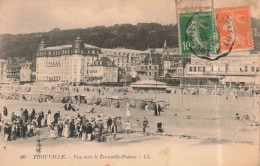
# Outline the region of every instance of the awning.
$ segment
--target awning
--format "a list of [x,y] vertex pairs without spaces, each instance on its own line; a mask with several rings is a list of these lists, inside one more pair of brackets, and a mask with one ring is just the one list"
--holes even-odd
[[225,77],[221,80],[219,81],[223,83],[228,82],[236,82],[251,83],[255,83],[253,82],[257,80],[254,80],[254,77],[244,76],[227,76]]

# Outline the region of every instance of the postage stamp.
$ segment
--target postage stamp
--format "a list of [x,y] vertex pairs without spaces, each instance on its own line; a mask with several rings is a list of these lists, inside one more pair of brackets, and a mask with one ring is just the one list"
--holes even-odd
[[204,12],[184,13],[180,13],[179,16],[180,41],[181,49],[181,53],[184,54],[204,54],[213,53],[215,52],[214,41],[214,30],[212,12],[210,11],[206,11]]
[[220,52],[226,51],[229,49],[233,42],[234,42],[234,44],[232,48],[232,50],[248,50],[253,49],[253,42],[250,18],[250,11],[249,7],[235,7],[231,8],[215,9],[216,23],[217,30],[219,37]]

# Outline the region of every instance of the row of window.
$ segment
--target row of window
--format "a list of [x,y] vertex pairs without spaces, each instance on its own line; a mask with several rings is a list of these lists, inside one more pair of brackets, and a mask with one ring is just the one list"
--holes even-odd
[[158,73],[156,72],[145,72],[144,75],[147,76],[157,76]]
[[[73,49],[75,50],[69,49],[64,49],[64,50],[48,51],[40,51],[39,54],[40,56],[44,56],[48,55],[52,56],[57,55],[66,54],[79,53],[78,49]],[[100,54],[101,52],[100,50],[96,50],[95,48],[95,50],[91,49],[85,49],[83,53],[83,51],[80,53],[95,54]]]
[[[251,67],[251,72],[260,72],[260,68],[258,67]],[[244,71],[244,72],[248,72],[248,66],[245,66]],[[243,71],[240,67],[240,71],[243,72]]]
[[189,67],[189,72],[205,72],[205,67]]
[[[134,53],[120,52],[115,52],[112,54],[117,55],[131,55],[132,53],[132,56],[136,55],[136,56],[140,55],[138,53]],[[104,51],[104,55],[105,54],[111,55],[112,53],[112,51]]]
[[[260,72],[260,68],[258,67],[251,67],[251,71],[249,71],[249,67],[248,66],[244,66],[244,68],[241,68],[240,66],[240,72]],[[197,66],[192,67],[190,66],[189,68],[189,72],[205,72],[205,67],[195,67]],[[212,66],[211,69],[211,71],[221,71],[220,68],[216,67],[217,66]],[[225,66],[225,71],[227,71],[225,72],[230,71],[229,66]]]
[[146,66],[141,66],[141,69],[144,70],[149,70],[147,69],[151,70],[152,69],[157,70],[158,68],[158,66],[154,65],[155,66],[148,65],[144,65]]

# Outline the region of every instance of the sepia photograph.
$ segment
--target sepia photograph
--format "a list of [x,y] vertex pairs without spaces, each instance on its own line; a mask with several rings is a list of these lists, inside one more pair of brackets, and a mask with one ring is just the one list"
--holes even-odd
[[0,0],[0,165],[39,166],[211,166],[260,166],[260,15],[260,0],[254,0]]

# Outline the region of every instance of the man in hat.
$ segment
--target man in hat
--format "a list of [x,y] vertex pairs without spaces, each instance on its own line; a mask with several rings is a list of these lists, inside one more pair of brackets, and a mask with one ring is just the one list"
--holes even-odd
[[27,126],[26,122],[23,122],[22,127],[22,137],[25,138],[26,136]]
[[75,127],[74,119],[72,119],[70,123],[70,137],[74,137]]
[[58,112],[54,114],[54,125],[58,123],[58,118],[60,118],[60,111],[58,111]]
[[111,131],[112,134],[113,136],[115,142],[116,140],[117,128],[116,119],[115,117],[112,124]]
[[59,121],[59,123],[57,127],[58,129],[58,136],[61,137],[62,137],[63,125],[61,121]]
[[38,114],[38,116],[37,120],[38,126],[37,127],[41,128],[42,120],[43,119],[42,114]]
[[91,138],[93,130],[91,123],[88,123],[86,130],[87,136],[87,140],[90,141],[91,141]]
[[157,110],[157,105],[158,104],[154,103],[154,115],[157,116],[158,115]]
[[111,134],[111,130],[112,120],[110,116],[109,117],[107,120],[107,130],[108,132],[108,129]]

